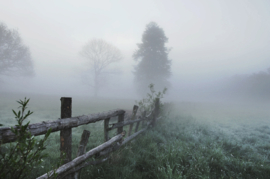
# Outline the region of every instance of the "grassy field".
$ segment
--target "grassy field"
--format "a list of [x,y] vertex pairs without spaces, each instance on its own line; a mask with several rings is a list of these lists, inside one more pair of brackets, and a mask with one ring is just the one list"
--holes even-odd
[[[113,153],[109,161],[96,166],[90,166],[82,170],[82,178],[146,178],[214,178],[238,178],[249,179],[262,178],[269,178],[270,174],[270,113],[266,106],[230,104],[230,105],[211,103],[197,103],[183,102],[172,105],[170,113],[164,115],[155,128],[150,129],[139,138]],[[124,100],[104,99],[97,101],[89,99],[77,98],[73,98],[73,116],[98,112],[119,108],[126,109],[131,109],[134,104],[134,100]],[[31,123],[57,119],[60,115],[60,97],[52,96],[28,96],[31,98],[29,108],[35,113],[30,117]],[[57,165],[59,157],[59,133],[56,132],[51,135],[47,143],[48,145],[46,152],[49,153],[49,157],[45,159],[42,165],[33,170],[31,178],[35,178],[47,172]],[[88,144],[87,151],[103,142],[103,122],[83,126],[73,129],[73,158],[76,154],[79,140],[84,128],[91,131],[91,135]],[[24,98],[14,95],[10,96],[6,95],[1,97],[0,112],[0,122],[8,126],[16,123],[11,110],[18,107],[16,100]]]

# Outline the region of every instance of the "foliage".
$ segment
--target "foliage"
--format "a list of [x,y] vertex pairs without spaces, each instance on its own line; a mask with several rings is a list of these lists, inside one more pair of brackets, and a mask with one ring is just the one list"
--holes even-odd
[[[156,126],[153,130],[149,130],[133,142],[127,144],[112,154],[110,160],[102,164],[94,166],[89,166],[83,169],[81,179],[94,178],[104,178],[108,179],[123,178],[145,179],[158,178],[162,179],[171,178],[180,178],[184,179],[191,178],[205,178],[214,179],[219,178],[252,179],[257,178],[264,179],[268,179],[270,174],[270,135],[268,118],[261,120],[262,116],[259,115],[253,116],[249,119],[250,114],[244,114],[242,118],[238,115],[233,117],[229,121],[226,105],[226,117],[222,118],[219,113],[216,113],[217,108],[202,108],[208,113],[215,111],[213,116],[217,121],[208,121],[208,117],[198,111],[198,106],[192,103],[182,103],[178,107],[176,103],[174,107],[178,114],[174,113],[167,117],[167,120],[158,120]],[[43,164],[44,168],[33,168],[30,178],[36,178],[52,169],[52,165],[56,166],[59,161],[60,152],[59,149],[60,142],[59,137],[59,133],[55,132],[48,137],[47,144],[47,148],[49,155],[45,160]],[[73,149],[78,147],[81,135],[84,127],[91,131],[91,136],[86,151],[98,146],[104,142],[103,125],[102,121],[92,124],[79,127],[73,129],[73,141],[72,145]],[[92,103],[99,106],[93,112],[108,110],[115,106],[115,101],[109,104],[112,106],[106,106],[109,100],[104,100],[103,103]],[[82,105],[76,110],[78,115],[89,111],[89,105]],[[53,111],[45,111],[50,114],[50,118],[55,118],[58,114],[53,115]],[[77,154],[77,150],[72,150],[72,155],[74,159]],[[123,106],[131,106],[132,103],[123,103]],[[189,114],[196,115],[197,120]],[[118,100],[117,105],[122,104]],[[206,107],[205,102],[201,106]],[[236,122],[240,118],[243,120]]]
[[59,157],[59,158],[56,163],[57,164],[52,164],[51,168],[53,169],[51,170],[47,172],[46,171],[48,178],[49,179],[56,179],[58,175],[58,173],[56,173],[57,169],[64,164],[65,160],[64,162],[64,159],[66,155],[66,154],[64,151],[62,154],[62,157]]
[[130,176],[135,179],[186,179],[190,178],[215,179],[220,178],[251,179],[258,178],[265,179],[269,178],[270,172],[270,159],[259,160],[256,151],[250,150],[244,145],[240,145],[234,142],[230,137],[219,131],[212,129],[206,125],[198,123],[195,119],[189,116],[170,116],[169,120],[163,120],[159,121],[154,130],[149,130],[143,137],[139,137],[134,143],[128,143],[121,149],[113,153],[110,161],[103,164],[91,167],[83,173],[82,178],[104,178],[108,179],[119,178],[130,178]]
[[171,74],[171,62],[168,58],[168,54],[170,50],[166,46],[165,48],[165,43],[167,43],[168,39],[165,35],[163,29],[158,26],[155,22],[152,22],[147,25],[142,37],[142,43],[138,44],[138,48],[133,55],[133,58],[139,63],[135,67],[134,76],[135,74],[135,83],[139,94],[144,95],[146,90],[146,86],[151,83],[157,84],[157,89],[160,90],[166,86],[170,86],[168,79]]
[[105,72],[105,68],[106,68],[112,63],[119,62],[122,58],[122,56],[120,50],[112,45],[100,39],[95,39],[90,41],[89,41],[82,49],[80,53],[85,59],[87,59],[90,65],[90,70],[92,73],[93,80],[90,82],[91,86],[94,90],[94,93],[95,97],[96,97],[99,90],[103,84],[102,83],[108,75],[110,73],[106,73],[106,77],[102,74]]
[[[137,105],[138,103],[139,109],[141,113],[145,111],[148,113],[150,113],[154,108],[156,98],[160,98],[160,99],[164,97],[162,96],[166,93],[167,89],[168,88],[164,88],[162,92],[156,92],[154,88],[154,84],[151,84],[149,85],[150,93],[147,93],[147,97],[142,99],[143,100],[137,101],[136,100]],[[160,107],[162,110],[162,105],[163,105],[160,100]]]
[[6,25],[2,23],[0,23],[0,75],[7,75],[12,76],[16,74],[28,76],[33,75],[33,66],[30,52],[28,47],[23,44],[20,36],[19,35],[18,31],[8,29]]
[[34,113],[29,110],[26,114],[27,105],[30,99],[25,98],[23,102],[22,100],[17,101],[20,105],[21,110],[17,112],[12,110],[18,123],[15,128],[11,127],[12,132],[17,136],[16,142],[12,144],[10,143],[8,147],[7,144],[0,146],[0,178],[12,179],[17,178],[15,179],[25,178],[31,173],[32,169],[36,167],[43,162],[43,159],[48,155],[42,152],[47,148],[44,144],[51,132],[51,128],[45,135],[44,138],[40,140],[36,140],[27,129],[30,121],[23,125],[24,120],[32,114]]

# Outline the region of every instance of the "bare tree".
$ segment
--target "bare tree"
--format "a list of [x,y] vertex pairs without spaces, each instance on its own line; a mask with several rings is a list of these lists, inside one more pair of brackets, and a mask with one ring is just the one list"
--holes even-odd
[[10,76],[21,75],[26,76],[30,76],[34,74],[33,65],[30,52],[28,47],[23,44],[18,32],[19,31],[8,29],[6,25],[2,23],[0,23],[0,75]]
[[83,57],[87,59],[90,65],[90,70],[92,73],[93,77],[92,86],[94,90],[94,96],[96,97],[99,90],[101,86],[103,80],[102,77],[104,77],[105,69],[106,68],[112,63],[119,61],[123,58],[122,57],[120,50],[112,45],[100,39],[96,39],[89,41],[82,49],[80,53]]

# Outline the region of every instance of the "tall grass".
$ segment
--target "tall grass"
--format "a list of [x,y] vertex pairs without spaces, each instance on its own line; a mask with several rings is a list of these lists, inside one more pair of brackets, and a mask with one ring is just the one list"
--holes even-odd
[[113,154],[110,161],[98,166],[92,166],[84,170],[83,174],[83,178],[161,178],[214,178],[243,178],[247,179],[262,178],[269,178],[270,174],[270,160],[269,156],[270,152],[268,147],[267,153],[258,153],[252,149],[249,145],[244,145],[235,141],[220,131],[216,131],[205,125],[199,123],[190,117],[177,116],[177,117],[159,121],[158,125],[132,143],[128,144],[122,149]]
[[[215,107],[201,108],[200,105],[187,104],[182,104],[175,107],[177,112],[173,112],[169,115],[165,115],[157,124],[155,128],[150,129],[133,141],[111,154],[109,161],[99,165],[86,167],[82,171],[82,178],[104,178],[108,179],[123,178],[151,178],[174,178],[210,178],[214,179],[219,178],[267,179],[270,175],[270,126],[267,114],[258,115],[245,113],[234,113],[227,108],[221,117],[219,109]],[[32,174],[29,178],[35,178],[47,172],[59,163],[59,140],[59,132],[51,134],[48,140],[46,151],[49,155],[40,167],[33,169]],[[73,150],[73,159],[76,155],[77,149],[81,134],[84,129],[90,130],[91,133],[87,147],[87,151],[104,142],[103,131],[103,122],[78,127],[73,129],[73,142],[72,146]],[[88,105],[86,109],[83,104],[72,114],[88,114],[84,111],[94,112]],[[105,100],[104,105],[100,103],[98,111],[104,111],[115,108],[116,103],[110,107]],[[40,112],[46,105],[42,107],[36,106],[41,115],[47,115],[51,118],[53,117],[49,111],[42,113]],[[61,110],[58,105],[56,110]],[[55,114],[56,109],[51,113]],[[107,109],[102,109],[103,105]],[[36,112],[37,117],[40,114]],[[132,105],[128,108],[131,109]]]

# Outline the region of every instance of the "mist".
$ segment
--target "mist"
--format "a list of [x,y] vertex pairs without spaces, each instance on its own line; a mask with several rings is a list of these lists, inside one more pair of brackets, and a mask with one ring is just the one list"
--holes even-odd
[[[39,1],[27,0],[1,0],[0,5],[0,166],[0,178],[16,173],[18,165],[29,173],[20,172],[20,177],[35,178],[47,173],[56,174],[60,171],[72,173],[76,170],[76,177],[87,178],[132,178],[269,178],[270,168],[270,41],[270,0],[139,0],[135,1],[119,0],[76,0]],[[38,156],[39,163],[33,163],[34,149],[46,149],[44,154],[48,154],[45,160]],[[2,143],[2,139],[12,139],[11,126],[17,131],[18,141],[12,144]],[[82,158],[67,164],[58,171],[57,167],[87,152]],[[48,138],[42,134],[53,126],[53,131]],[[29,138],[28,129],[34,131],[38,136]],[[158,93],[166,84],[168,88],[166,94]],[[44,148],[38,140],[48,139]],[[63,97],[71,97],[65,107]],[[144,88],[145,84],[150,86],[148,95]],[[154,82],[155,94],[149,81]],[[122,138],[111,141],[116,135]],[[70,152],[66,152],[62,153],[64,148],[68,148]],[[133,137],[137,139],[128,143]],[[27,114],[24,110],[27,104]],[[64,134],[70,138],[63,138]]]
[[270,27],[270,2],[266,0],[254,1],[239,0],[235,1],[201,1],[197,0],[169,1],[148,1],[132,2],[120,1],[115,2],[107,1],[62,1],[54,2],[12,1],[0,2],[0,21],[6,24],[8,28],[17,29],[25,45],[29,47],[34,64],[35,75],[29,78],[16,75],[12,76],[0,76],[1,82],[1,93],[44,94],[62,96],[85,96],[91,98],[93,94],[93,90],[89,84],[87,61],[81,57],[79,53],[86,42],[92,39],[99,38],[111,43],[121,51],[123,58],[106,69],[108,71],[119,69],[118,74],[106,76],[105,85],[101,88],[98,96],[102,98],[122,98],[137,99],[141,98],[134,88],[134,67],[137,63],[133,60],[132,56],[137,47],[136,44],[141,43],[142,35],[147,24],[152,21],[156,22],[164,31],[168,39],[167,47],[172,49],[168,55],[172,62],[171,71],[172,75],[170,79],[171,85],[166,96],[166,100],[207,102],[208,101],[231,102],[238,101],[256,103],[269,101],[269,74],[266,69],[270,66],[269,58],[270,37],[269,33]]

